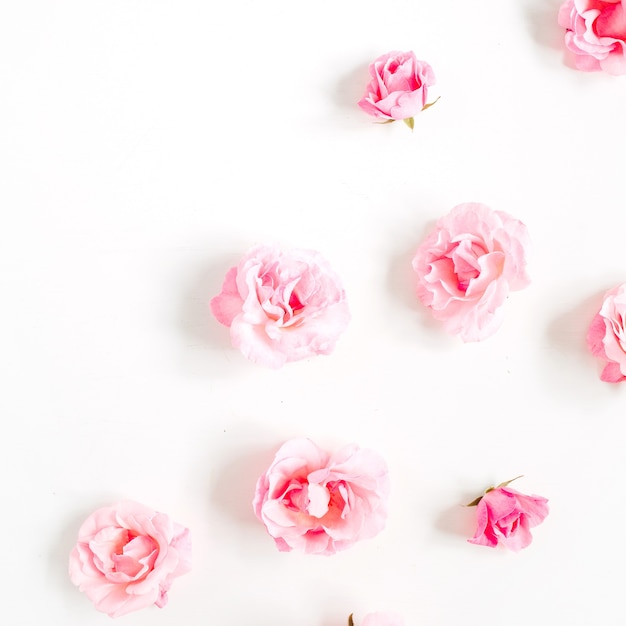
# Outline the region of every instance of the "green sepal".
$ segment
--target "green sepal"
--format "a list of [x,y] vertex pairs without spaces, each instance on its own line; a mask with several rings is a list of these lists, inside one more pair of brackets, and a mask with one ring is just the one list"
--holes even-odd
[[441,96],[439,96],[433,102],[425,104],[422,109],[422,111],[424,111],[432,106],[437,103]]
[[396,121],[395,119],[387,119],[389,120],[375,122],[375,123],[380,124],[388,124],[392,123]]
[[352,612],[349,616],[348,621],[348,626],[354,626],[353,616]]
[[474,499],[474,500],[464,506],[470,507],[477,506],[478,504],[482,499],[484,494],[480,496]]
[[414,128],[414,118],[412,117],[407,118],[403,119],[403,121],[412,131]]
[[503,482],[494,487],[493,486],[486,489],[483,494],[475,499],[469,503],[464,506],[468,507],[477,506],[484,496],[486,494],[495,489],[505,487],[514,481],[524,476],[520,475],[514,478]]
[[523,477],[523,475],[519,475],[519,476],[501,483],[499,485],[498,484],[496,488],[506,487],[507,486],[514,481],[518,479]]

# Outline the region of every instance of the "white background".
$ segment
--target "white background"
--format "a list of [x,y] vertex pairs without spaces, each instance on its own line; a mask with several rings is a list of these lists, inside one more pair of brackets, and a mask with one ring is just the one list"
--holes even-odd
[[[110,624],[69,581],[66,562],[82,520],[95,509],[126,497],[150,505],[192,529],[194,570],[174,582],[166,609],[149,608],[116,620],[129,625],[341,626],[374,610],[394,610],[405,616],[407,626],[623,625],[624,504],[626,387],[599,381],[600,364],[585,350],[585,333],[604,291],[626,280],[624,168],[626,77],[579,73],[564,63],[556,0],[322,1],[306,4],[290,1],[5,1],[0,14],[0,327],[2,516],[2,622],[16,626]],[[332,354],[270,371],[244,360],[207,308],[227,269],[257,242],[320,250],[343,279],[353,320]],[[278,552],[250,507],[256,479],[284,440],[305,435],[331,450],[351,442],[380,451],[389,463],[392,491],[387,528],[378,536],[330,558]],[[466,344],[446,334],[414,297],[410,260],[436,219],[467,200],[482,202],[525,221],[534,242],[530,288],[510,295],[501,331],[481,344]],[[368,83],[367,64],[393,49],[413,51],[432,65],[438,79],[430,94],[441,101],[417,118],[413,134],[404,124],[377,125],[355,105]],[[461,507],[488,486],[522,473],[516,489],[549,497],[552,513],[534,532],[534,544],[519,554],[467,544],[475,511]]]

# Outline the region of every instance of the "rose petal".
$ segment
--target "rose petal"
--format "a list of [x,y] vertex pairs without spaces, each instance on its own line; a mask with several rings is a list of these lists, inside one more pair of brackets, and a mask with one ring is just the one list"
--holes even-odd
[[174,522],[165,514],[156,512],[136,502],[124,501],[112,506],[98,509],[87,518],[79,530],[79,540],[70,554],[69,569],[72,582],[89,597],[97,609],[115,617],[155,604],[162,607],[167,601],[167,593],[174,578],[190,570],[191,547],[188,530]]
[[358,102],[358,106],[367,113],[375,117],[394,120],[411,119],[422,110],[427,101],[428,88],[435,83],[435,75],[429,64],[416,58],[413,52],[392,51],[377,58],[369,67],[369,72],[371,80],[362,99]]
[[518,551],[528,546],[532,540],[530,529],[544,521],[549,511],[547,498],[533,495],[529,496],[507,487],[497,487],[487,491],[478,503],[477,508],[477,526],[474,536],[467,541],[474,544],[495,547],[499,544],[513,551]]
[[329,555],[349,547],[359,540],[373,537],[381,531],[385,524],[387,512],[386,505],[389,491],[387,465],[375,452],[361,449],[354,445],[346,446],[331,457],[308,439],[296,439],[287,442],[280,448],[268,470],[258,479],[253,504],[255,514],[261,520],[281,551],[296,549],[309,553]]
[[494,211],[482,204],[466,203],[455,207],[437,222],[434,230],[416,251],[412,264],[417,276],[416,294],[422,303],[430,308],[434,317],[443,322],[447,331],[459,335],[463,341],[479,341],[487,338],[496,332],[503,320],[502,306],[511,291],[523,288],[529,283],[526,267],[527,252],[530,243],[525,225],[502,211]]
[[249,251],[235,268],[228,271],[220,294],[211,300],[211,310],[219,321],[230,327],[231,341],[249,360],[271,368],[281,368],[285,363],[332,352],[339,337],[348,326],[350,315],[341,283],[327,262],[318,253],[306,250],[295,250],[285,253],[267,246],[259,246]]

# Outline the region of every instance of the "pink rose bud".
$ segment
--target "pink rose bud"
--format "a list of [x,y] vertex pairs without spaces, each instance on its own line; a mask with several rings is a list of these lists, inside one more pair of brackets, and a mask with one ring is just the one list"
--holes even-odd
[[502,307],[510,292],[526,287],[530,281],[526,271],[527,253],[530,243],[526,226],[520,221],[501,211],[495,211],[480,203],[466,203],[454,207],[449,214],[440,219],[432,232],[419,247],[412,262],[413,268],[417,275],[417,294],[422,303],[431,309],[432,315],[443,323],[448,332],[458,334],[464,342],[483,340],[496,332],[504,320]]
[[286,363],[332,352],[338,338],[345,330],[351,317],[341,282],[326,260],[317,252],[306,250],[293,250],[286,252],[267,246],[259,246],[249,251],[236,267],[231,268],[226,275],[221,293],[212,299],[210,304],[213,314],[220,323],[229,327],[232,344],[253,362],[272,368],[279,368]]
[[256,516],[261,520],[280,551],[298,550],[310,554],[331,555],[352,545],[357,541],[374,537],[383,529],[387,516],[387,502],[389,491],[388,471],[385,461],[374,451],[362,449],[353,444],[344,447],[332,455],[321,449],[309,439],[300,438],[288,441],[281,446],[268,470],[258,479],[253,505]]
[[600,311],[594,318],[590,326],[587,337],[587,341],[589,348],[594,355],[605,361],[605,365],[600,376],[601,380],[608,382],[621,382],[626,380],[626,282],[610,290],[605,293]]
[[596,71],[603,70],[610,74],[617,75],[626,74],[626,2],[622,0],[566,0],[560,9],[558,16],[558,24],[566,29],[565,44],[568,50],[573,54],[575,67],[583,71]]
[[168,600],[167,594],[175,578],[191,570],[191,547],[188,529],[174,522],[166,515],[152,510],[136,502],[124,501],[115,505],[98,509],[87,518],[79,530],[77,543],[71,552],[69,560],[69,571],[72,582],[94,603],[96,609],[114,618],[153,605],[164,607]]
[[548,500],[542,497],[534,495],[530,496],[522,494],[508,487],[513,479],[492,488],[487,489],[485,493],[467,506],[477,506],[477,528],[473,538],[469,539],[470,543],[491,547],[495,547],[499,544],[515,552],[527,547],[532,541],[530,529],[540,524],[548,514]]
[[424,61],[418,60],[413,52],[403,52],[393,51],[377,58],[369,67],[369,72],[372,78],[363,97],[358,103],[363,111],[377,118],[391,122],[397,120],[404,120],[409,127],[413,129],[413,117],[434,103],[427,104],[428,88],[435,84],[435,75],[430,65]]

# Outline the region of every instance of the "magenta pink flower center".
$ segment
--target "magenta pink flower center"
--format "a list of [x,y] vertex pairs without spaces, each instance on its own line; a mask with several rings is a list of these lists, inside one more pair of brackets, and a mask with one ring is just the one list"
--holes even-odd
[[319,519],[324,518],[328,521],[328,515],[332,518],[344,518],[350,511],[348,489],[344,480],[332,481],[325,483],[311,483],[292,480],[283,492],[282,501],[283,506],[294,512],[301,512]]
[[152,569],[157,556],[157,546],[153,539],[147,536],[134,536],[129,532],[129,541],[123,548],[121,554],[117,554],[113,556],[116,571],[124,574],[134,579],[145,574]]
[[304,306],[301,302],[295,290],[291,294],[289,301],[289,307],[295,316],[300,310],[304,308]]
[[296,290],[301,277],[296,277],[284,282],[280,280],[279,269],[276,265],[272,265],[260,276],[257,291],[258,299],[269,319],[287,325],[293,325],[297,323],[296,316],[306,307]]
[[386,85],[390,91],[403,91],[410,92],[415,91],[421,87],[421,83],[412,69],[406,62],[401,63],[398,59],[394,59],[389,62],[385,69],[388,75],[386,78]]
[[462,292],[466,292],[472,280],[477,278],[480,274],[480,268],[478,259],[488,252],[483,245],[478,242],[469,239],[465,239],[452,246],[442,259],[447,267],[445,274],[451,279],[455,275],[458,290]]
[[151,570],[158,555],[158,547],[156,543],[150,536],[140,535],[128,529],[108,527],[98,532],[90,542],[90,547],[93,553],[94,563],[98,569],[110,579],[116,582],[135,580]]
[[514,514],[511,516],[509,516],[496,522],[497,529],[501,532],[504,537],[507,537],[515,534],[520,523],[520,517],[518,514]]
[[329,482],[327,486],[330,494],[330,499],[329,510],[334,512],[343,519],[350,513],[350,505],[349,490],[344,480]]
[[306,511],[308,504],[307,484],[298,480],[292,480],[284,491],[281,500],[282,504],[288,509],[295,512]]

